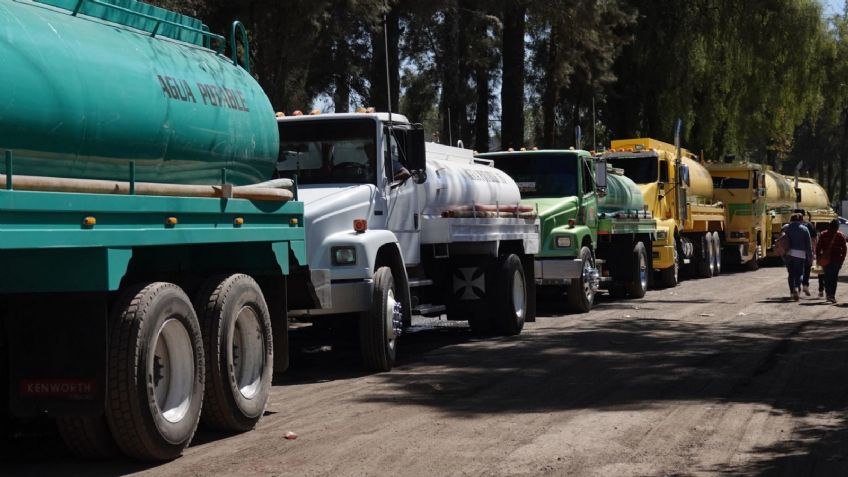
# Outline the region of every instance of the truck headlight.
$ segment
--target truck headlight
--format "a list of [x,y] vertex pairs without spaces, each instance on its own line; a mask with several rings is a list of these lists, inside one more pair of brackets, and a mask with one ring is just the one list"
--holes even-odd
[[570,248],[572,245],[572,238],[569,236],[558,236],[555,240],[556,247],[561,248]]
[[667,239],[668,235],[668,231],[666,230],[658,230],[656,233],[656,240],[659,241],[664,241]]
[[356,253],[356,248],[349,246],[345,247],[332,247],[331,252],[332,263],[335,265],[350,265],[355,264],[357,260]]

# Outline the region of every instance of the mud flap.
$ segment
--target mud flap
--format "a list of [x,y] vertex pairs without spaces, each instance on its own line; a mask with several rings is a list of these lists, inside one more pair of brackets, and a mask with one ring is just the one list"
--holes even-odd
[[525,286],[527,297],[527,307],[526,311],[525,322],[536,322],[536,316],[537,294],[536,290],[535,261],[533,256],[527,255],[522,255],[521,259],[525,277]]
[[108,312],[107,295],[103,293],[74,293],[70,294],[52,294],[20,295],[9,298],[8,312],[5,318],[9,341],[9,400],[10,414],[15,417],[26,417],[44,414],[53,415],[99,415],[103,413],[105,400],[108,335],[107,323]]

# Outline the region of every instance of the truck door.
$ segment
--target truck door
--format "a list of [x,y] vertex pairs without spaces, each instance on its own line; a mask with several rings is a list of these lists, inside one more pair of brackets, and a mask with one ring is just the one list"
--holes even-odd
[[383,157],[385,162],[387,209],[387,229],[393,232],[397,237],[401,247],[404,260],[407,266],[420,264],[420,209],[418,188],[423,186],[417,184],[409,175],[407,130],[398,128],[384,128]]
[[591,167],[591,163],[585,155],[581,160],[582,180],[582,205],[583,223],[593,230],[596,230],[598,225],[597,200],[595,193],[595,183]]

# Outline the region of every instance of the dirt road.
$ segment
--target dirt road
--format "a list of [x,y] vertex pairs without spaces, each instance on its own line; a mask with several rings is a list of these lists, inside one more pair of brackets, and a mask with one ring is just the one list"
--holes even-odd
[[[787,302],[783,268],[767,268],[754,272],[730,274],[708,280],[691,280],[672,290],[652,291],[639,301],[604,301],[589,315],[563,315],[550,305],[518,338],[475,339],[463,325],[423,326],[403,338],[398,368],[389,374],[366,374],[360,371],[354,346],[321,347],[309,329],[292,334],[297,349],[290,372],[275,385],[268,413],[255,431],[233,437],[200,432],[182,459],[150,468],[121,462],[93,463],[69,459],[53,437],[28,438],[8,449],[0,460],[0,474],[39,476],[58,474],[167,476],[462,475],[696,476],[707,475],[848,476],[848,307],[825,305],[822,299],[806,298],[799,303]],[[297,441],[283,438],[289,430],[299,434]],[[848,283],[843,283],[842,293],[848,303]]]

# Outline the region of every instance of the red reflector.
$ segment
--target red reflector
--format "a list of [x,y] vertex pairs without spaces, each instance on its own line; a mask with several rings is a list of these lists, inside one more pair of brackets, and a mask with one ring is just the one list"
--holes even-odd
[[358,233],[364,233],[367,229],[367,220],[363,219],[355,219],[353,222],[353,227],[355,232]]

